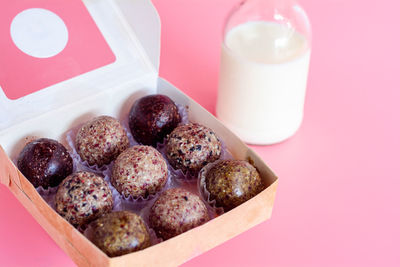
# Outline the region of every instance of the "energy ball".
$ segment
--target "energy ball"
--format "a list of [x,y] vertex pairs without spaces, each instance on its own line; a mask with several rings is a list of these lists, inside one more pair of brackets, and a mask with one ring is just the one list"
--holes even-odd
[[113,202],[111,190],[101,176],[90,172],[77,172],[67,177],[60,185],[56,193],[55,200],[55,208],[58,213],[74,226],[77,227],[82,226],[96,219],[102,215],[111,211],[113,206]]
[[45,138],[41,138],[33,141],[27,144],[20,153],[17,164],[19,169],[26,178],[32,183],[34,187],[39,187],[41,186],[46,189],[49,187],[54,187],[59,185],[63,179],[72,173],[73,169],[73,162],[71,157],[66,148],[58,142],[54,140]]
[[221,144],[215,133],[209,128],[197,123],[190,123],[190,124],[178,126],[169,136],[166,148],[167,157],[170,164],[176,169],[180,169],[185,173],[189,173],[192,175],[197,175],[201,168],[210,163],[219,159],[221,154]]
[[85,123],[78,132],[76,138],[76,142],[75,142],[77,151],[83,161],[85,161],[90,165],[96,165],[100,167],[108,164],[116,158],[123,151],[129,147],[129,139],[123,127],[117,119],[109,116],[99,116]]
[[150,225],[155,231],[157,236],[166,240],[203,224],[209,220],[208,212],[205,205],[198,196],[188,191],[181,188],[174,188],[163,192],[151,208],[149,218]]
[[262,191],[265,187],[259,174],[255,167],[246,161],[238,160],[222,160],[210,168],[205,175],[205,185],[207,190],[210,194],[210,200],[216,200],[216,207],[223,207],[224,211],[228,211],[236,207],[250,199]]
[[138,146],[134,146],[126,150],[118,156],[113,166],[111,180],[112,184],[117,190],[119,192],[126,197],[132,196],[134,198],[142,197],[145,198],[149,195],[153,195],[162,189],[167,182],[168,174],[168,169],[167,164],[160,152],[158,152],[154,147],[140,145]]
[[181,117],[175,104],[170,98],[164,95],[150,95],[138,99],[133,105],[129,114],[129,127],[135,139],[142,144],[156,146],[158,143],[162,143],[164,138],[181,122]]
[[86,233],[89,239],[99,248],[109,256],[112,257],[119,256],[147,248],[151,245],[150,238],[147,228],[142,218],[134,213],[127,211],[118,211],[106,214],[90,224]]

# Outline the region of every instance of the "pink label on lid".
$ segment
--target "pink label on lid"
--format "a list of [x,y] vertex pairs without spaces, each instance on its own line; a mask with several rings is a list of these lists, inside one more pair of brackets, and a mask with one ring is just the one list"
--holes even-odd
[[20,0],[16,1],[0,0],[0,85],[7,97],[14,100],[55,84],[112,63],[116,60],[115,56],[108,45],[85,6],[81,0]]

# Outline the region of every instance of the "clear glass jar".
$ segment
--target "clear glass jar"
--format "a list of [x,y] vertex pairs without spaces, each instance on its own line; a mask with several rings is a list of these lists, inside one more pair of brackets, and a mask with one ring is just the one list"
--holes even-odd
[[221,49],[221,62],[217,106],[216,111],[217,117],[243,140],[251,144],[272,144],[280,142],[292,136],[300,126],[303,118],[303,112],[311,48],[311,27],[307,16],[303,9],[293,0],[248,0],[243,2],[230,13],[226,21]]

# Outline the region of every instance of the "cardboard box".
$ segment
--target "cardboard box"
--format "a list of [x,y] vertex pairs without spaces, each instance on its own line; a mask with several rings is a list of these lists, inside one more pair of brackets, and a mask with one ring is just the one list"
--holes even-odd
[[[63,250],[80,266],[176,266],[216,246],[258,224],[270,218],[276,193],[277,178],[260,157],[251,150],[213,116],[198,104],[172,85],[158,77],[160,24],[158,14],[149,0],[124,0],[100,1],[84,0],[83,4],[115,56],[115,60],[106,59],[101,66],[60,81],[52,80],[47,87],[25,96],[15,96],[16,100],[10,100],[4,92],[8,89],[0,90],[0,180],[17,198]],[[153,93],[166,94],[176,102],[189,107],[189,119],[203,124],[213,129],[224,142],[235,159],[252,159],[268,187],[255,197],[238,207],[198,227],[178,236],[141,251],[118,257],[110,258],[90,242],[78,231],[54,211],[42,198],[31,184],[18,170],[12,161],[22,149],[25,137],[36,136],[52,138],[65,143],[65,132],[73,127],[96,115],[107,114],[120,119],[125,118],[134,100],[144,95]],[[3,87],[4,75],[0,74],[0,83]],[[23,58],[13,64],[23,64]]]

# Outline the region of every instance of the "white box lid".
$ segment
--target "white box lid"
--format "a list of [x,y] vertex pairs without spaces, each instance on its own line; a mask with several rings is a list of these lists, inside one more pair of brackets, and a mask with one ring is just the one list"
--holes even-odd
[[[44,58],[33,57],[23,52],[19,51],[17,63],[11,59],[0,63],[0,133],[6,129],[29,119],[59,108],[109,89],[132,83],[137,85],[132,87],[132,94],[140,87],[155,91],[158,77],[160,46],[160,22],[158,14],[150,0],[82,0],[71,0],[78,6],[83,4],[98,28],[115,57],[115,61],[68,79],[58,82],[40,90],[15,99],[8,98],[2,85],[10,68],[18,68],[15,64],[21,64],[23,70],[24,55],[31,62],[49,62],[52,57]],[[70,6],[68,11],[69,1],[59,0],[51,1],[36,1],[47,4],[43,8],[39,5],[34,8],[18,6],[17,1],[7,2],[7,8],[17,10],[29,11],[36,16],[41,11],[52,11],[52,4],[56,9],[65,8],[68,12],[61,11],[65,17],[59,15],[68,30],[70,22],[79,23],[82,18],[74,14],[75,5]],[[18,37],[26,38],[25,34],[13,34],[10,28],[10,35],[1,37],[0,47],[11,44],[17,46]],[[11,28],[14,25],[32,23],[32,16],[21,16],[17,21],[16,15],[10,24],[0,26]],[[46,40],[46,32],[42,33],[35,37],[32,33],[32,27],[22,27],[22,32],[28,33],[39,41]],[[79,54],[69,54],[68,60],[74,62],[79,69]],[[68,32],[70,39],[65,47],[80,40],[72,40],[73,33]],[[51,64],[45,64],[45,72],[53,70]],[[41,25],[57,24],[52,21],[47,22],[45,18]],[[53,49],[58,45],[50,42],[49,49]],[[25,90],[20,88],[7,88],[7,90]],[[24,73],[16,75],[25,78]],[[4,23],[6,19],[0,19],[0,23]],[[27,44],[26,40],[21,44]],[[87,26],[82,24],[83,29]]]

